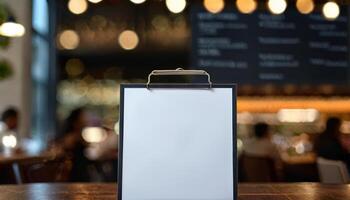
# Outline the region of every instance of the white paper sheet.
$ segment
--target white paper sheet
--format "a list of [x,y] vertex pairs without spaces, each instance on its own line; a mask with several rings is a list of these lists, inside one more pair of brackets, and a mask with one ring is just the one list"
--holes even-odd
[[233,165],[234,159],[233,140],[233,107],[234,103],[232,88],[194,89],[156,89],[148,90],[144,88],[125,88],[124,95],[123,167],[122,180],[122,200],[233,200],[234,176],[234,169]]

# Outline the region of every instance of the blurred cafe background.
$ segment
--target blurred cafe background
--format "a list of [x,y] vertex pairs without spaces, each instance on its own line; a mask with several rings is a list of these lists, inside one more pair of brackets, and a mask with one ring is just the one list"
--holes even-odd
[[[344,0],[0,0],[0,184],[16,184],[34,182],[117,182],[119,118],[119,89],[121,83],[145,83],[148,75],[153,69],[203,69],[210,73],[213,83],[238,83],[237,142],[238,175],[239,182],[320,182],[349,183],[350,155],[350,34],[350,1]],[[182,78],[164,77],[157,82],[202,82],[201,78]]]

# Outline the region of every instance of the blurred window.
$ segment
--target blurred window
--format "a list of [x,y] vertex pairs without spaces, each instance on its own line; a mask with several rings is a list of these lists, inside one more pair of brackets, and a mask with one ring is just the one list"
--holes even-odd
[[32,3],[32,63],[31,67],[32,85],[32,118],[31,116],[32,124],[32,138],[45,145],[50,133],[50,115],[49,110],[55,108],[50,108],[51,103],[50,96],[50,90],[48,90],[52,81],[53,81],[50,75],[51,72],[50,65],[52,57],[50,55],[50,34],[49,30],[50,26],[49,5],[47,0],[33,0]]

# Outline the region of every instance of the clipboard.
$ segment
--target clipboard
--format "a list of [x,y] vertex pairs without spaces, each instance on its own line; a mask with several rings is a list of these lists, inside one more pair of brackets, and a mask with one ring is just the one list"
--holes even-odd
[[[208,73],[201,70],[189,70],[177,69],[175,70],[155,70],[149,75],[147,84],[122,84],[120,92],[120,117],[118,183],[118,200],[237,200],[237,191],[236,126],[236,84],[213,84]],[[196,75],[207,76],[208,83],[192,84],[163,84],[151,82],[152,76],[159,75]]]

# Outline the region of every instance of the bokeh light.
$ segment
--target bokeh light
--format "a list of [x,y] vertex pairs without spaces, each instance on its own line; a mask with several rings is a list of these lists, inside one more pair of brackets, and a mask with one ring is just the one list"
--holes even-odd
[[98,3],[102,1],[103,0],[88,0],[89,2],[94,3]]
[[152,19],[151,23],[154,28],[159,31],[166,31],[170,28],[170,24],[169,19],[165,16],[162,15],[158,15],[156,16]]
[[119,39],[118,40],[121,47],[126,50],[132,50],[136,48],[139,42],[139,40],[138,36],[135,31],[129,30],[125,30],[119,35]]
[[174,13],[178,13],[182,12],[185,8],[187,3],[186,0],[166,0],[166,5],[170,12]]
[[272,14],[277,14],[275,15],[281,14],[285,11],[287,7],[287,3],[286,0],[269,0],[267,6],[268,4],[268,8]]
[[214,14],[221,12],[224,8],[225,7],[225,3],[224,0],[204,0],[204,6],[207,11]]
[[297,8],[299,12],[303,14],[307,14],[311,13],[314,9],[315,5],[313,0],[297,0],[296,5]]
[[237,0],[236,3],[237,9],[242,13],[247,14],[251,13],[255,11],[257,7],[257,4],[256,0]]
[[326,19],[330,20],[334,20],[338,17],[340,13],[340,9],[338,4],[336,2],[330,1],[326,3],[325,3],[322,9],[323,14]]
[[59,35],[59,44],[65,49],[69,49],[69,50],[77,48],[79,44],[80,40],[79,35],[73,30],[63,30]]
[[73,77],[76,76],[80,75],[84,70],[84,66],[83,62],[79,59],[75,58],[71,58],[73,59],[70,59],[66,62],[65,67],[66,71],[68,75]]
[[88,4],[86,0],[69,0],[68,5],[68,9],[74,14],[78,14],[76,15],[84,13],[87,9],[88,8]]
[[25,30],[24,26],[18,23],[12,22],[4,22],[0,27],[0,34],[4,36],[11,37],[20,37],[24,35],[25,34]]
[[119,124],[120,126],[119,122],[120,121],[116,122],[114,126],[114,130],[117,135],[119,135],[119,131],[120,133],[119,128]]
[[14,148],[17,144],[17,140],[15,136],[11,134],[12,135],[6,135],[2,137],[2,142],[3,146],[10,148]]
[[309,122],[307,123],[314,122],[319,116],[319,111],[315,109],[282,109],[278,111],[277,116],[277,117],[280,122],[297,123],[304,123]]
[[84,128],[82,132],[82,137],[86,142],[91,143],[99,143],[104,141],[107,137],[107,132],[103,128],[97,127],[86,127],[88,128]]
[[132,3],[139,4],[143,3],[147,0],[130,0]]

